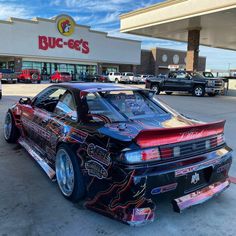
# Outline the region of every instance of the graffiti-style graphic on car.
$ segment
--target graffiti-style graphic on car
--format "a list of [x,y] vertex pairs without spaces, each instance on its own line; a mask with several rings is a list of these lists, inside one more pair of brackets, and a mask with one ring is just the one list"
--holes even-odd
[[57,181],[59,189],[65,198],[74,202],[84,200],[84,204],[87,208],[121,221],[130,225],[140,225],[152,222],[155,218],[155,210],[158,210],[158,200],[165,195],[170,196],[174,211],[180,212],[192,206],[202,203],[220,193],[230,186],[228,174],[232,161],[232,150],[227,146],[224,136],[224,130],[225,120],[212,123],[205,123],[187,118],[160,102],[152,91],[126,86],[101,83],[65,83],[48,87],[32,99],[28,98],[22,98],[8,110],[4,124],[4,136],[7,142],[19,142],[38,163],[51,179]]

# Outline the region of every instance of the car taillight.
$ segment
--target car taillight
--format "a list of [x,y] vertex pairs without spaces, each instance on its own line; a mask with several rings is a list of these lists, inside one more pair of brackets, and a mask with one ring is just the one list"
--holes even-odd
[[220,134],[210,140],[210,147],[213,148],[223,144],[225,142],[224,135],[222,134]]
[[161,160],[160,155],[159,149],[157,148],[153,148],[149,149],[144,149],[136,151],[130,151],[123,153],[122,158],[123,161],[130,163],[138,163],[146,161]]
[[162,148],[161,151],[161,158],[164,159],[165,159],[173,157],[173,148]]
[[142,159],[144,161],[148,161],[153,160],[160,159],[160,154],[158,149],[156,148],[152,149],[149,149],[141,151]]
[[[166,146],[162,146],[151,148],[143,149],[136,151],[130,151],[124,152],[121,156],[121,160],[130,163],[136,163],[152,161],[156,161],[165,160],[173,158],[177,158],[181,156],[181,145],[179,146],[176,145],[175,147]],[[205,144],[205,150],[211,149],[219,146],[225,143],[224,135],[222,134],[217,135],[217,136],[207,140],[203,141]],[[196,143],[193,143],[194,150],[198,147]],[[204,146],[200,146],[203,147],[204,149]]]

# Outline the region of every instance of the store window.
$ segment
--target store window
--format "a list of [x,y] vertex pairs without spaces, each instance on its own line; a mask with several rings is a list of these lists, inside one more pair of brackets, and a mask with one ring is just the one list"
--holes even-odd
[[15,62],[13,61],[9,61],[8,64],[8,68],[12,70],[14,70],[15,66]]
[[0,62],[0,69],[6,69],[7,67],[5,66],[7,66],[6,62]]
[[112,67],[103,67],[102,70],[102,74],[108,74],[112,72],[118,72],[118,67],[114,67],[110,66]]
[[77,79],[81,80],[85,79],[87,75],[93,75],[97,73],[97,66],[95,65],[76,65]]
[[[97,73],[97,66],[95,65],[79,65],[60,63],[53,63],[37,62],[23,61],[22,65],[22,69],[36,69],[40,70],[43,80],[49,79],[47,78],[56,71],[65,72],[69,72],[72,76],[72,80],[80,80],[86,78],[87,75],[93,75]],[[0,63],[0,67],[1,69],[1,65]]]

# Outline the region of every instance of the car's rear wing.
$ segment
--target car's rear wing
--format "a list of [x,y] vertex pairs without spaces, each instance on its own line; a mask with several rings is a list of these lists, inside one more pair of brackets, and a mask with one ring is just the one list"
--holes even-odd
[[196,139],[203,138],[220,134],[224,132],[224,128],[225,122],[224,120],[212,123],[199,124],[191,126],[171,128],[165,128],[153,129],[141,130],[135,138],[135,142],[142,148],[157,146],[182,142],[188,141]]

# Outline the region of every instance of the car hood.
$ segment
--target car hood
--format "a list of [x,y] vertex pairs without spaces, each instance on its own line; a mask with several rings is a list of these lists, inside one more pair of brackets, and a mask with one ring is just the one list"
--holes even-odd
[[164,128],[173,128],[191,126],[201,123],[194,120],[188,119],[180,115],[176,116],[174,116],[170,114],[165,114],[159,116],[152,119],[148,118],[149,119],[142,119],[131,121],[116,123],[107,124],[102,127],[98,129],[99,133],[121,141],[127,142],[131,141],[143,130],[163,129]]

